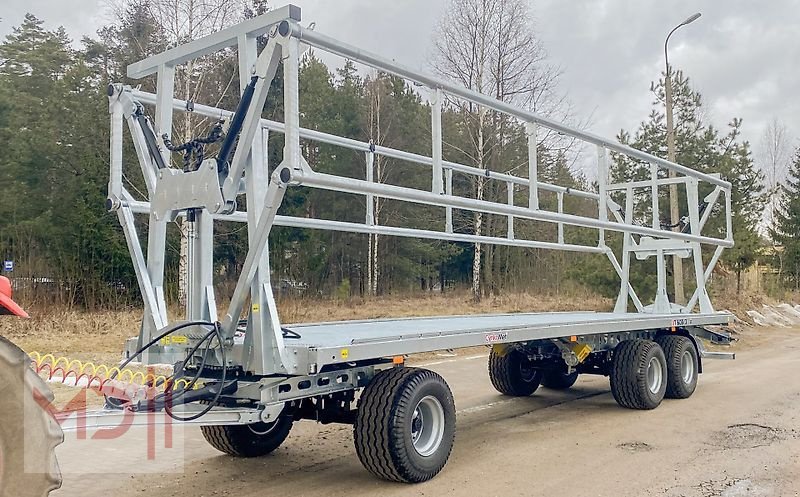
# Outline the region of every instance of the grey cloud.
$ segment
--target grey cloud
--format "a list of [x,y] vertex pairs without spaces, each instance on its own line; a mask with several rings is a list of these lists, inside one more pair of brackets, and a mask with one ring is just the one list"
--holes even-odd
[[[672,0],[668,2],[645,0],[536,0],[531,3],[536,28],[553,62],[564,69],[562,83],[580,117],[592,115],[591,128],[597,133],[613,137],[621,128],[632,129],[649,114],[652,98],[648,91],[650,81],[657,79],[663,69],[663,40],[669,30],[689,15],[700,10],[703,18],[677,32],[670,44],[670,62],[690,76],[695,87],[703,93],[710,117],[716,126],[724,126],[733,117],[743,117],[745,137],[757,143],[766,123],[776,116],[787,124],[793,137],[800,133],[800,101],[793,95],[800,86],[800,44],[797,39],[800,28],[800,0],[772,0],[764,3],[745,0]],[[426,69],[432,32],[447,3],[443,0],[378,1],[374,0],[295,0],[303,9],[304,23],[317,22],[317,30],[419,69]],[[40,0],[33,2],[6,0],[1,11],[0,35],[6,35],[28,10],[45,19],[50,28],[62,23],[74,38],[93,33],[105,19],[102,0]]]

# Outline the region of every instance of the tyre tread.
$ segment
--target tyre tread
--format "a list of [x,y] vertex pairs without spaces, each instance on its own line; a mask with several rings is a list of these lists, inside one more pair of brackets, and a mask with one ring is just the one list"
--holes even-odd
[[[287,438],[292,426],[293,422],[290,418],[283,416],[274,422],[280,424],[275,430],[263,435],[252,432],[246,425],[223,425],[201,426],[201,432],[206,441],[215,449],[231,456],[248,458],[264,456],[276,450]],[[256,437],[265,437],[260,445],[255,445],[252,440]]]
[[533,382],[526,382],[520,379],[518,360],[523,360],[518,356],[522,353],[513,350],[503,354],[496,353],[494,348],[489,354],[488,368],[490,380],[494,388],[502,394],[515,397],[528,396],[532,395],[537,389],[541,380],[541,374],[536,372],[538,379]]
[[689,397],[693,394],[696,387],[696,377],[698,373],[698,363],[695,363],[695,387],[690,390],[686,389],[680,373],[683,349],[687,346],[695,350],[695,354],[697,354],[695,347],[689,338],[679,335],[663,335],[656,338],[656,342],[663,348],[666,359],[668,372],[667,379],[666,397],[674,399],[684,399]]
[[[387,480],[407,483],[425,481],[436,475],[445,464],[452,448],[452,439],[441,442],[448,445],[448,451],[441,465],[430,471],[422,472],[413,467],[406,454],[413,449],[406,446],[403,428],[400,424],[392,422],[392,413],[406,412],[415,407],[410,404],[414,393],[421,383],[431,380],[439,382],[446,387],[444,380],[435,372],[418,368],[393,368],[379,372],[364,390],[358,405],[357,421],[354,426],[354,442],[357,454],[364,467],[374,475]],[[452,403],[452,394],[447,387],[450,403]]]
[[621,341],[614,350],[610,378],[612,394],[618,404],[629,409],[646,410],[653,409],[659,405],[660,401],[653,403],[647,396],[647,387],[643,381],[650,351],[655,347],[660,347],[656,342],[640,339]]

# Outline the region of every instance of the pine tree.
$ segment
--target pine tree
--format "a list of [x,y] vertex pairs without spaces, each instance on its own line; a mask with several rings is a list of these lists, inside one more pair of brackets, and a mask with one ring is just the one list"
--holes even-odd
[[782,254],[785,270],[782,276],[796,291],[800,290],[800,238],[798,234],[800,230],[800,148],[798,147],[793,164],[790,168],[788,177],[785,184],[781,186],[781,190],[779,206],[775,214],[775,222],[770,234],[779,245],[778,250],[782,250]]
[[[725,135],[704,120],[702,95],[692,88],[689,78],[680,71],[674,71],[672,78],[676,135],[676,162],[705,173],[718,173],[732,185],[732,216],[735,247],[723,253],[722,261],[737,273],[737,292],[741,273],[755,262],[760,245],[757,225],[765,200],[763,174],[754,164],[749,142],[741,140],[741,119],[733,118]],[[666,159],[666,129],[664,109],[664,79],[650,85],[654,97],[653,108],[647,121],[642,122],[634,135],[623,130],[617,138],[623,143]],[[615,182],[639,181],[651,178],[650,166],[622,155],[615,155],[610,174]],[[649,192],[642,189],[635,192],[635,220],[641,224],[649,224],[652,217]],[[726,228],[723,216],[711,216],[702,234],[724,238]],[[661,188],[659,202],[659,220],[669,220],[669,206],[668,189]],[[702,182],[699,187],[700,201],[712,191],[713,186]],[[686,198],[684,189],[679,187],[679,204],[682,208],[681,215],[685,215]],[[666,177],[668,171],[660,169],[659,178]],[[631,274],[634,279],[642,276]]]

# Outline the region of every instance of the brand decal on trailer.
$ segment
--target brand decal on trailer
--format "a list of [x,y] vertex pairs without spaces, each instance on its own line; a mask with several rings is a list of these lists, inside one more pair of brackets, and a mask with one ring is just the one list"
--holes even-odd
[[508,337],[508,332],[497,332],[495,333],[489,333],[485,335],[485,339],[486,343],[494,343],[506,340]]
[[689,318],[683,318],[679,319],[673,319],[672,322],[672,327],[678,327],[691,325],[691,319]]

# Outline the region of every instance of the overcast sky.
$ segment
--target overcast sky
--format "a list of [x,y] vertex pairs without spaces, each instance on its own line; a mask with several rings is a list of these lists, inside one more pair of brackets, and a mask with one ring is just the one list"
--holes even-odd
[[[591,131],[612,137],[621,129],[633,129],[648,115],[652,100],[648,85],[663,71],[663,40],[671,28],[696,11],[702,12],[702,18],[676,32],[670,43],[670,57],[673,67],[684,70],[704,97],[709,119],[722,127],[733,117],[744,118],[744,134],[757,150],[765,125],[775,117],[786,123],[793,146],[800,145],[800,98],[796,95],[800,86],[800,0],[659,0],[531,0],[536,31],[547,49],[551,62],[563,67],[562,86],[582,119],[591,116]],[[381,54],[416,68],[426,69],[426,57],[430,52],[434,25],[446,6],[446,0],[295,0],[303,9],[303,25],[315,21],[317,30],[341,40]],[[45,20],[49,28],[62,24],[73,38],[93,34],[106,20],[103,0],[2,0],[0,36],[6,36],[28,11]]]

